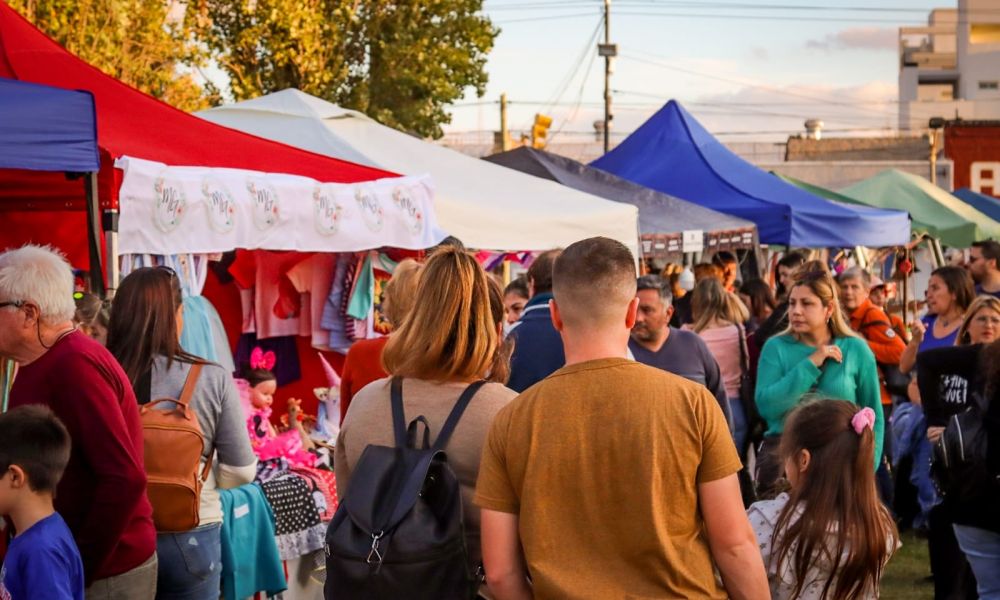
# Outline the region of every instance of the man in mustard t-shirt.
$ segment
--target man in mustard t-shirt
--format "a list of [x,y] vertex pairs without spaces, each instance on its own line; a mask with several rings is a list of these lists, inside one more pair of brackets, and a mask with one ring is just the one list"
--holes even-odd
[[[569,246],[555,262],[552,319],[563,340],[567,365],[520,395],[496,415],[484,449],[474,502],[482,508],[482,546],[488,584],[496,599],[553,598],[769,598],[768,582],[755,538],[744,512],[736,473],[742,468],[719,405],[703,386],[625,358],[630,331],[636,320],[637,301],[634,259],[624,244],[605,238],[591,238]],[[712,566],[717,565],[726,589],[718,584]]]

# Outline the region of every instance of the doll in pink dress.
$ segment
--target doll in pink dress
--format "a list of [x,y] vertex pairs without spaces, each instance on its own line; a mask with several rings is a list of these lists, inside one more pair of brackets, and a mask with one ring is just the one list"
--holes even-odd
[[276,378],[272,371],[276,358],[272,352],[264,352],[259,348],[255,348],[251,354],[250,368],[245,375],[245,379],[236,380],[247,417],[247,427],[253,450],[260,460],[266,460],[277,457],[285,457],[291,466],[300,466],[313,467],[316,462],[316,456],[308,451],[314,447],[303,427],[301,419],[301,400],[292,399],[288,401],[290,427],[287,431],[277,432],[270,419],[272,412],[273,396],[277,387]]

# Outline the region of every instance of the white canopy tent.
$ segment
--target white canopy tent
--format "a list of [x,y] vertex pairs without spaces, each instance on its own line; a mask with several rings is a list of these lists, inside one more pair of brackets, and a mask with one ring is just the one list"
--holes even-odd
[[431,174],[434,191],[435,210],[439,226],[471,248],[508,251],[541,250],[565,246],[584,238],[601,235],[621,241],[638,256],[638,213],[635,206],[611,201],[462,154],[382,125],[361,113],[340,107],[295,89],[289,89],[254,99],[198,112],[197,116],[221,125],[318,153],[407,175]]

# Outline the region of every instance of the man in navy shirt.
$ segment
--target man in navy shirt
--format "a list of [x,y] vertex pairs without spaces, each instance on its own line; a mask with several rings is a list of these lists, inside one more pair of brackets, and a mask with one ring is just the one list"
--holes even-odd
[[1000,298],[1000,242],[989,240],[973,242],[970,251],[970,259],[967,267],[975,282],[975,291],[977,295],[988,294]]
[[639,308],[629,343],[629,350],[636,361],[661,369],[703,385],[715,396],[732,430],[732,417],[718,363],[702,339],[695,333],[668,326],[673,313],[672,298],[669,282],[658,275],[645,275],[638,279]]
[[520,318],[514,325],[509,334],[514,341],[514,350],[511,360],[511,373],[507,386],[518,392],[522,392],[565,365],[565,358],[561,337],[552,324],[549,302],[553,297],[552,290],[552,277],[553,265],[562,250],[551,250],[539,254],[528,270],[528,283],[530,298],[523,311]]

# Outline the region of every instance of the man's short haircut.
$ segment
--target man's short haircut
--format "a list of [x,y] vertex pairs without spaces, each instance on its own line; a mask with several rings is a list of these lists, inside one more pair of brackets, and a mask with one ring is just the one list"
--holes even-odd
[[804,255],[796,251],[791,251],[778,260],[777,266],[793,269],[798,267],[805,263],[806,259]]
[[543,252],[537,256],[531,265],[528,270],[528,280],[533,286],[535,294],[550,293],[553,289],[553,270],[556,259],[559,257],[562,251],[558,249]]
[[55,492],[70,457],[70,437],[65,427],[49,408],[41,405],[27,405],[18,407],[0,415],[0,468],[4,474],[13,465],[19,466],[26,474],[30,490],[37,492]]
[[621,318],[623,327],[628,304],[636,297],[636,279],[635,260],[630,250],[620,242],[604,237],[593,237],[574,243],[568,247],[556,258],[553,271],[553,293],[563,322],[572,327],[603,326]]
[[996,267],[1000,270],[1000,242],[992,240],[985,240],[981,241],[977,241],[972,243],[971,247],[979,248],[983,256],[984,260],[995,260]]
[[670,282],[666,279],[658,275],[651,274],[641,276],[637,280],[637,291],[649,290],[653,290],[657,291],[659,296],[665,305],[671,305],[673,298]]
[[872,280],[870,273],[863,268],[856,266],[847,269],[840,274],[837,278],[837,282],[842,285],[844,281],[859,279],[866,289],[870,289]]
[[0,253],[0,301],[20,301],[37,305],[41,320],[48,324],[57,324],[72,320],[76,311],[76,305],[73,297],[75,280],[72,269],[62,254],[48,246],[27,245]]

